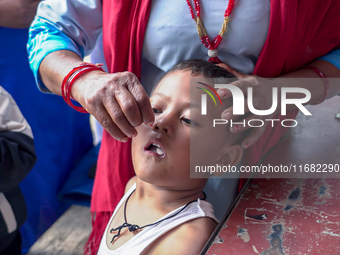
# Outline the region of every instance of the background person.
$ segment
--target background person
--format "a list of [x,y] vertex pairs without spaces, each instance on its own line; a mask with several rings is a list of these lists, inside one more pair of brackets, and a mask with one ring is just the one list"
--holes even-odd
[[26,119],[30,123],[35,140],[35,147],[38,160],[30,173],[20,184],[27,206],[27,220],[21,228],[23,244],[23,252],[27,252],[30,247],[54,222],[70,205],[61,202],[57,199],[57,195],[69,174],[83,155],[92,147],[92,136],[89,123],[89,115],[76,112],[65,104],[62,98],[53,95],[41,94],[36,88],[34,77],[29,67],[26,46],[28,38],[28,28],[35,15],[39,1],[15,0],[2,0],[0,6],[0,84],[13,96]]
[[18,185],[22,181],[32,168],[36,161],[32,131],[28,123],[21,113],[17,105],[9,93],[0,86],[0,176],[0,255],[21,255],[21,249],[22,239],[19,229],[27,218],[27,212],[24,198]]
[[[61,85],[64,78],[72,69],[82,63],[82,57],[88,54],[94,46],[98,35],[103,31],[103,45],[106,63],[111,74],[95,70],[76,79],[70,92],[75,99],[102,124],[106,131],[104,132],[93,193],[91,209],[96,216],[90,241],[95,246],[89,248],[95,253],[104,227],[123,192],[125,184],[133,174],[130,153],[130,144],[117,143],[113,138],[123,141],[136,135],[136,127],[143,123],[152,124],[153,116],[146,95],[137,78],[141,79],[146,91],[150,91],[157,79],[181,60],[195,58],[208,58],[206,48],[202,45],[192,18],[193,12],[188,11],[188,1],[123,1],[92,1],[59,1],[47,0],[40,4],[36,18],[31,27],[30,33],[29,50],[31,67],[41,90],[61,95]],[[321,5],[319,1],[246,1],[240,0],[235,2],[225,34],[217,49],[219,59],[240,72],[270,78],[284,75],[288,77],[312,77],[319,78],[320,73],[330,77],[339,77],[339,72],[337,59],[339,43],[338,35],[340,29],[338,19],[339,1],[329,0]],[[267,127],[266,131],[261,137],[262,128],[243,140],[242,147],[248,147],[243,160],[243,164],[253,164],[278,141],[284,131],[279,124],[272,128]],[[202,19],[206,30],[211,39],[220,32],[224,17],[230,6],[228,1],[215,0],[214,4],[204,0],[200,2]],[[242,84],[246,87],[255,82],[254,106],[260,109],[269,105],[271,99],[268,95],[269,87],[278,86],[273,81],[252,76]],[[324,79],[317,79],[317,85],[300,84],[311,91],[312,97],[309,103],[317,103],[326,96],[328,98],[339,93],[339,85],[331,84],[328,93],[325,93]],[[308,64],[315,66],[320,72],[303,69]],[[295,118],[297,111],[289,112],[285,118]],[[121,73],[127,70],[134,73],[137,77],[130,73]],[[324,60],[316,60],[322,56]]]

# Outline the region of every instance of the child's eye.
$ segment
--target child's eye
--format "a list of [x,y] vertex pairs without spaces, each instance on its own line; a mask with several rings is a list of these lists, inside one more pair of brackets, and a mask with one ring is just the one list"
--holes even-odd
[[192,126],[196,126],[198,124],[193,121],[187,118],[182,117],[182,119],[181,120],[188,125]]
[[157,109],[153,108],[154,115],[155,114],[161,113],[163,112]]

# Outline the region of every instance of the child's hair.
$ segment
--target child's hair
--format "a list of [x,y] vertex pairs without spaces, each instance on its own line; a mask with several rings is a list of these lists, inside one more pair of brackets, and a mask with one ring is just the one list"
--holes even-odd
[[216,65],[210,62],[200,59],[192,59],[194,60],[189,60],[183,61],[176,65],[167,72],[167,74],[169,74],[176,71],[187,71],[191,70],[191,75],[199,74],[206,78],[236,78],[231,74],[227,71],[227,70]]
[[160,82],[162,80],[168,75],[176,71],[191,71],[191,75],[193,76],[197,75],[201,75],[205,78],[214,78],[214,83],[216,84],[220,84],[229,83],[226,78],[236,78],[230,72],[225,69],[218,66],[217,65],[202,59],[194,59],[190,60],[186,60],[179,63],[173,67],[166,73],[161,77],[153,88],[151,92],[151,94],[152,94]]

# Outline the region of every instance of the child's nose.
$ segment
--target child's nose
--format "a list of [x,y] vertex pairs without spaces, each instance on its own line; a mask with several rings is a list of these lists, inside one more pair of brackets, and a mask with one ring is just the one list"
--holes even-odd
[[154,130],[159,132],[162,131],[165,133],[168,133],[168,129],[165,127],[161,127],[163,126],[158,123],[154,123],[153,127],[152,127]]
[[159,132],[163,132],[167,134],[171,134],[173,130],[172,126],[171,125],[171,117],[169,116],[161,116],[163,117],[157,116],[155,119],[155,121],[152,127],[153,130]]

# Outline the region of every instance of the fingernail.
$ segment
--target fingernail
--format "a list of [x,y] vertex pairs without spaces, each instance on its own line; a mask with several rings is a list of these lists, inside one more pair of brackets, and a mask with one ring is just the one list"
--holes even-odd
[[227,120],[231,119],[232,115],[232,113],[231,112],[227,112],[223,114],[222,117],[223,119]]
[[145,124],[152,127],[153,123],[153,121],[150,122]]
[[246,143],[243,145],[244,149],[247,149],[250,145],[250,143]]
[[226,91],[221,89],[217,91],[217,92],[220,97],[224,97],[226,95]]
[[120,141],[125,143],[126,142],[128,141],[128,137],[123,137]]
[[130,138],[136,137],[138,133],[137,130],[135,132]]
[[240,128],[239,126],[234,126],[234,132],[238,131]]

